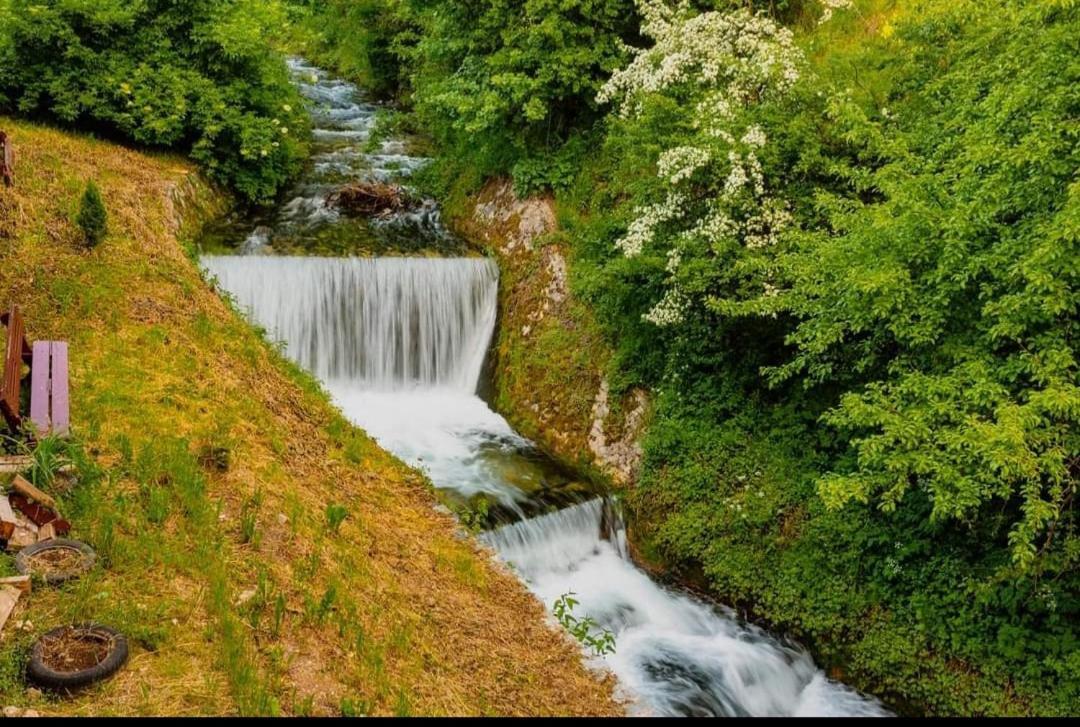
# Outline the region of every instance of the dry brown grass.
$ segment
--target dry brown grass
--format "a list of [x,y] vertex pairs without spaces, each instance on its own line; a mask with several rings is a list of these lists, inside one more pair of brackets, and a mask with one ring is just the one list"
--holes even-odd
[[[11,234],[0,242],[0,306],[23,305],[31,338],[66,338],[72,345],[73,428],[107,473],[89,501],[73,507],[87,516],[72,532],[113,553],[98,574],[62,591],[38,589],[14,618],[34,621],[26,636],[5,636],[6,647],[75,616],[111,617],[135,633],[131,663],[111,681],[68,702],[28,696],[17,686],[0,683],[2,697],[56,713],[76,714],[339,713],[342,707],[375,714],[618,714],[609,683],[585,669],[575,645],[547,624],[542,605],[435,507],[435,497],[426,482],[345,422],[310,381],[283,361],[204,283],[178,243],[171,194],[191,177],[187,164],[172,157],[149,156],[108,144],[2,118],[18,149],[18,187],[0,193]],[[205,447],[228,450],[228,468],[204,467],[193,482],[206,484],[199,501],[221,510],[201,519],[177,505],[187,454],[155,466],[160,474],[142,479],[123,463],[182,439],[193,463]],[[110,236],[94,251],[82,249],[71,221],[83,185],[90,177],[99,182],[110,216]],[[350,513],[336,534],[328,531],[324,514],[327,503],[342,503]],[[154,517],[153,492],[166,492],[163,514]]]

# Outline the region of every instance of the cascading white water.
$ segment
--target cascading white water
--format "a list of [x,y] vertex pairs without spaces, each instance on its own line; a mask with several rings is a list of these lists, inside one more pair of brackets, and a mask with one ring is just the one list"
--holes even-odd
[[287,355],[326,382],[344,382],[366,390],[387,391],[414,388],[438,388],[473,394],[476,390],[496,318],[497,267],[487,259],[374,258],[363,259],[275,257],[205,256],[202,264],[269,332],[272,338],[285,342]]
[[[345,414],[403,460],[427,471],[435,485],[467,499],[482,493],[524,519],[526,503],[550,507],[549,471],[537,462],[535,449],[475,394],[495,322],[497,269],[490,261],[478,259],[268,257],[277,231],[339,224],[338,214],[324,202],[334,174],[367,180],[406,175],[425,161],[403,155],[401,143],[388,140],[377,155],[364,151],[376,108],[357,100],[357,89],[296,58],[290,65],[303,94],[314,103],[316,152],[311,176],[298,185],[296,196],[279,210],[275,229],[257,228],[238,249],[249,255],[204,257],[203,264],[273,338],[284,342],[288,356],[321,378]],[[880,704],[826,678],[803,650],[739,621],[722,609],[655,583],[628,558],[624,530],[610,503],[594,499],[493,530],[482,536],[547,605],[572,590],[580,602],[575,615],[587,615],[616,636],[616,653],[604,657],[640,713],[670,715],[886,715]],[[390,221],[416,236],[445,236],[434,203]]]
[[580,602],[575,613],[592,617],[600,628],[614,633],[616,653],[604,657],[623,685],[638,701],[638,711],[646,714],[697,716],[838,716],[843,715],[882,716],[886,712],[876,703],[825,677],[804,650],[780,642],[762,630],[742,623],[719,608],[658,585],[632,563],[627,553],[625,531],[619,518],[611,515],[612,504],[596,499],[549,514],[502,527],[481,536],[509,563],[539,597],[549,604],[571,591]]

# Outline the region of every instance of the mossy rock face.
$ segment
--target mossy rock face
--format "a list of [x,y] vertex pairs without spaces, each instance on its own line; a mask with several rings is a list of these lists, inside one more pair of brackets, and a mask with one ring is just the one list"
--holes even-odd
[[632,481],[641,456],[638,444],[647,425],[648,401],[644,391],[609,393],[603,377],[613,354],[590,309],[574,296],[571,283],[574,261],[568,257],[569,244],[559,229],[554,200],[544,197],[519,199],[508,180],[493,180],[463,203],[450,206],[449,223],[458,234],[496,256],[500,265],[499,326],[493,347],[493,404],[519,431],[562,460],[592,472],[599,478],[626,484]]

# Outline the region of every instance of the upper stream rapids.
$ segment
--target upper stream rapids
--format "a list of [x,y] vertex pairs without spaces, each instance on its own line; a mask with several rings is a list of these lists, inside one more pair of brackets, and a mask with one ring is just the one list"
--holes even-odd
[[[346,416],[407,463],[425,471],[435,486],[463,502],[482,496],[497,507],[496,525],[479,535],[548,607],[570,591],[580,603],[573,611],[615,635],[615,652],[601,658],[614,673],[633,714],[702,716],[887,715],[880,703],[826,677],[803,648],[737,619],[728,609],[654,581],[630,559],[617,503],[588,491],[564,468],[544,456],[480,398],[487,352],[497,324],[498,270],[493,261],[478,257],[407,257],[412,250],[465,250],[439,223],[438,208],[430,201],[409,212],[376,221],[350,221],[325,204],[333,185],[352,179],[402,180],[426,161],[408,154],[408,140],[388,140],[373,148],[369,141],[377,110],[355,87],[295,58],[289,66],[312,111],[315,151],[307,173],[273,213],[235,222],[224,230],[201,261],[207,271],[294,361],[318,377]],[[374,236],[392,256],[367,258],[285,254],[299,251],[325,253],[324,240],[333,239],[348,253],[351,236]]]

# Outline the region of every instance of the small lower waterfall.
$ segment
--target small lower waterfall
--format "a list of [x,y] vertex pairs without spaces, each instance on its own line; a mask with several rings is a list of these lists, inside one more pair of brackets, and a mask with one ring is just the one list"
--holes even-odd
[[542,600],[549,604],[570,591],[579,602],[576,614],[594,618],[597,627],[614,633],[617,650],[604,658],[619,677],[621,684],[637,698],[644,714],[695,716],[881,716],[887,713],[878,704],[827,678],[803,649],[783,643],[761,629],[738,621],[726,610],[659,585],[631,562],[617,503],[598,498],[545,515],[501,527],[480,536],[506,560]]
[[268,332],[273,339],[285,342],[287,356],[325,381],[340,381],[369,390],[388,391],[412,388],[444,388],[471,394],[476,390],[495,323],[498,269],[491,260],[467,258],[351,258],[204,256],[201,263]]

